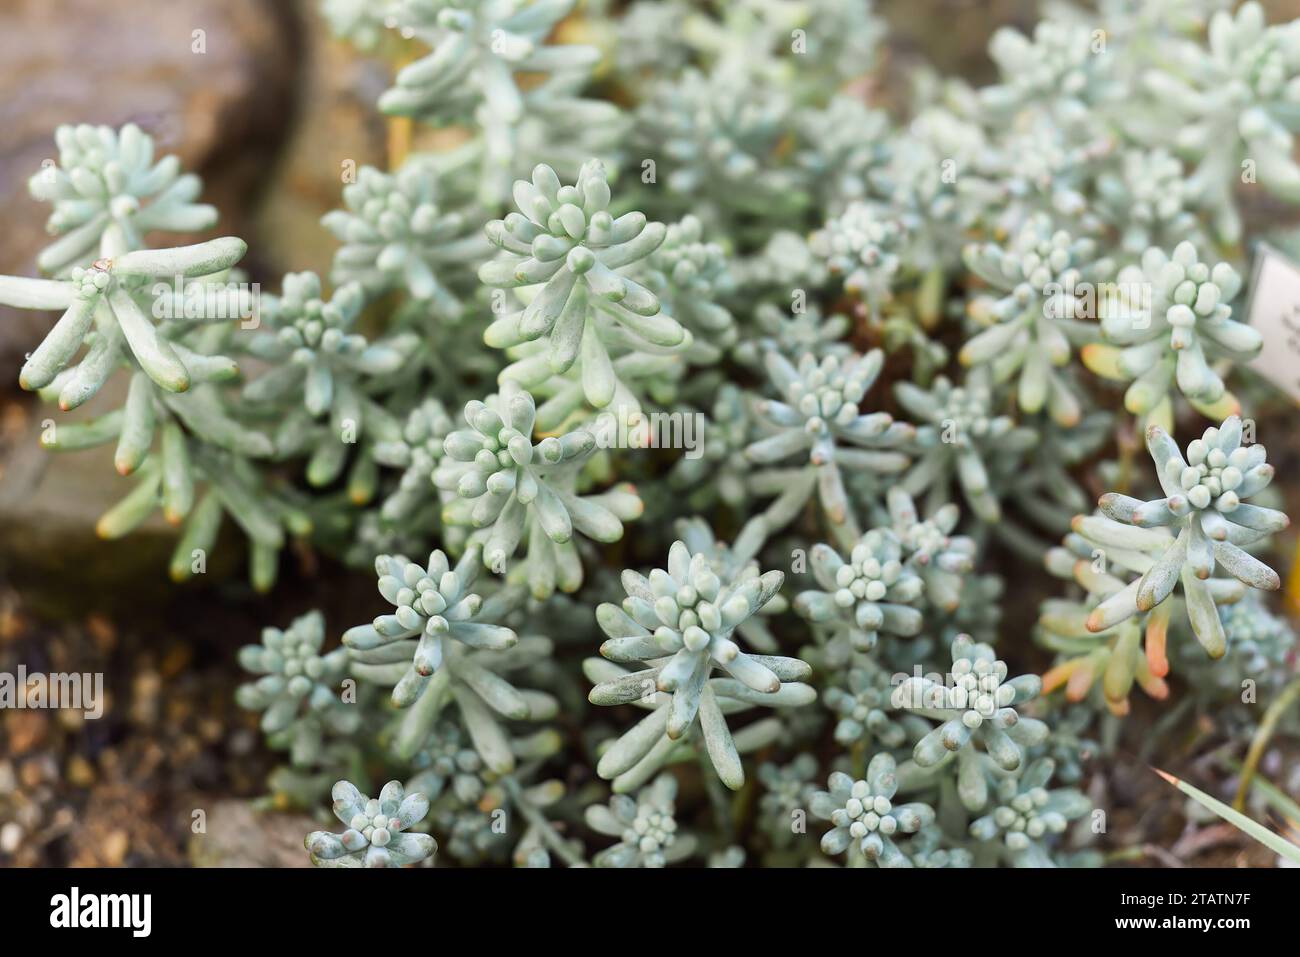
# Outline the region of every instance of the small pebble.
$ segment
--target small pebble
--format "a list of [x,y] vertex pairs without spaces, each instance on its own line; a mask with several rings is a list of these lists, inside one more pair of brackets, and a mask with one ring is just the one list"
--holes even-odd
[[0,852],[11,854],[15,853],[21,844],[24,834],[23,827],[12,821],[5,824],[0,830]]
[[119,829],[108,834],[104,841],[103,850],[105,861],[112,866],[120,865],[124,861],[129,848],[129,838],[126,831]]
[[73,755],[67,764],[66,777],[68,782],[79,788],[86,788],[93,784],[96,778],[93,766],[81,755]]

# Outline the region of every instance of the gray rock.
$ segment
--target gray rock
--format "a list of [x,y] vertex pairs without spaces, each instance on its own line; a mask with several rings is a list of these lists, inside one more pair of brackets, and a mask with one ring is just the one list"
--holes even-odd
[[254,811],[250,801],[223,800],[206,810],[206,833],[191,835],[189,850],[190,861],[197,867],[256,867],[277,868],[310,867],[310,859],[303,845],[305,835],[318,828],[318,823],[306,815]]
[[[141,603],[175,598],[177,587],[168,576],[168,566],[177,532],[156,514],[125,538],[106,542],[96,535],[96,520],[132,489],[134,479],[121,477],[113,467],[113,443],[86,451],[53,454],[39,445],[41,431],[50,426],[91,418],[123,403],[126,378],[118,375],[87,406],[67,414],[32,400],[27,410],[27,427],[7,446],[0,450],[0,574],[19,587],[34,609],[56,618],[79,617],[92,607],[109,610],[140,607]],[[227,527],[210,557],[208,581],[220,581],[237,572],[246,554],[242,537]],[[204,587],[202,580],[189,587]]]
[[[35,276],[34,256],[48,240],[43,230],[49,208],[28,196],[26,182],[45,159],[54,158],[53,130],[62,123],[137,124],[154,135],[159,153],[177,153],[185,167],[205,178],[205,199],[222,209],[221,231],[238,233],[251,214],[256,185],[260,183],[292,116],[300,33],[298,4],[273,0],[170,0],[166,3],[104,3],[99,0],[21,0],[0,5],[0,128],[5,129],[5,149],[0,155],[0,273]],[[8,367],[32,349],[56,317],[35,312],[0,309],[0,361]]]

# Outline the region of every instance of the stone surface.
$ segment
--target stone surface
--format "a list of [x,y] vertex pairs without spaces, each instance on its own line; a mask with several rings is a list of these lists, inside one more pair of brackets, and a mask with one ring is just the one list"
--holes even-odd
[[310,859],[303,845],[306,835],[321,826],[310,817],[303,815],[255,811],[248,801],[225,800],[217,803],[207,811],[206,834],[196,834],[191,837],[189,850],[191,862],[197,867],[268,867],[281,868],[310,867]]
[[[120,376],[85,408],[66,414],[41,406],[24,397],[5,404],[6,409],[21,409],[21,416],[8,415],[0,455],[0,575],[24,591],[29,600],[47,599],[51,613],[76,614],[84,610],[86,600],[106,598],[129,587],[151,593],[151,582],[161,589],[171,584],[166,572],[175,533],[156,515],[125,539],[106,543],[95,535],[97,518],[130,490],[132,480],[119,477],[113,465],[114,444],[58,456],[39,447],[40,432],[52,422],[70,422],[101,414],[123,399]],[[69,602],[70,585],[82,595],[82,601]]]
[[987,43],[993,32],[1000,26],[1011,26],[1023,31],[1031,30],[1038,17],[1038,2],[1027,0],[876,0],[876,14],[887,23],[889,32],[886,42],[891,69],[906,71],[924,62],[944,75],[956,75],[978,84],[996,81],[996,70],[987,55]]
[[[0,272],[34,276],[34,256],[47,241],[43,228],[49,209],[28,196],[26,181],[45,159],[56,156],[51,133],[60,123],[137,124],[156,137],[158,154],[177,153],[186,167],[205,178],[205,199],[221,208],[220,231],[238,233],[246,226],[260,183],[292,117],[301,33],[299,4],[277,0],[169,0],[165,3],[106,3],[101,0],[9,0],[0,6],[0,125],[5,134],[0,155]],[[34,346],[55,317],[39,313],[0,310],[0,363],[7,370]]]
[[[342,162],[384,165],[384,123],[372,105],[387,83],[387,68],[330,37],[310,0],[170,0],[165,4],[122,4],[107,18],[103,0],[20,0],[0,5],[0,115],[5,131],[0,167],[0,273],[35,276],[34,257],[47,241],[43,225],[50,209],[27,195],[27,178],[54,154],[52,131],[64,122],[136,123],[156,137],[158,154],[172,152],[205,180],[204,198],[222,212],[215,234],[241,234],[251,246],[243,265],[267,288],[277,288],[280,271],[311,268],[327,274],[336,242],[319,224],[321,214],[339,204]],[[112,446],[56,457],[39,448],[39,433],[49,419],[60,424],[103,413],[122,404],[125,381],[120,374],[87,407],[67,415],[17,392],[17,368],[54,322],[57,315],[0,308],[0,395],[9,394],[0,443],[0,571],[54,613],[67,608],[67,581],[81,582],[84,597],[107,607],[174,589],[166,570],[176,533],[156,517],[124,540],[103,543],[93,532],[96,519],[132,487],[112,467]],[[218,578],[240,573],[245,548],[242,537],[226,527],[211,572]]]
[[187,590],[203,590],[210,582],[241,581],[247,546],[244,536],[228,520],[209,559],[208,574],[179,587],[169,578],[168,565],[179,533],[157,513],[122,539],[102,540],[94,530],[99,517],[133,489],[134,479],[120,476],[113,465],[114,443],[78,452],[52,453],[40,446],[40,433],[49,426],[89,419],[123,405],[127,378],[119,374],[86,406],[65,414],[24,394],[7,398],[0,394],[0,579],[22,590],[25,600],[54,619],[80,615],[92,608],[125,612],[145,603],[181,599]]
[[320,224],[320,217],[340,205],[345,170],[357,171],[364,165],[386,167],[386,121],[374,106],[379,96],[390,84],[390,71],[384,63],[358,53],[351,45],[332,36],[323,19],[311,9],[301,17],[305,55],[301,70],[295,124],[278,159],[274,188],[267,191],[255,225],[254,248],[262,262],[272,269],[272,283],[277,273],[312,270],[326,278],[338,243]]

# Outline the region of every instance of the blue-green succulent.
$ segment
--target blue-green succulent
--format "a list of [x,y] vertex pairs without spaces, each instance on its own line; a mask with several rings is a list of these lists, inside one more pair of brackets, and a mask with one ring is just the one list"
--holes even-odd
[[1020,455],[1037,445],[1037,433],[1016,423],[1010,416],[994,414],[994,388],[987,377],[972,372],[962,384],[955,384],[944,376],[937,377],[929,391],[909,382],[897,382],[894,390],[899,403],[921,423],[916,429],[916,460],[898,486],[912,497],[924,494],[927,509],[937,509],[948,502],[956,484],[969,508],[984,522],[995,523],[1001,519],[1002,511],[990,468],[995,459]]
[[[795,610],[815,625],[830,632],[836,641],[845,642],[853,651],[866,652],[875,648],[880,632],[909,637],[919,634],[924,618],[917,606],[925,588],[924,581],[905,559],[902,543],[892,530],[876,528],[868,531],[844,558],[829,545],[819,544],[810,551],[809,562],[820,589],[800,592],[794,603]],[[845,655],[842,649],[836,659],[843,660]]]
[[219,214],[214,206],[195,202],[201,191],[201,180],[192,173],[182,173],[179,159],[174,154],[156,158],[154,140],[132,122],[117,130],[107,126],[65,125],[54,130],[60,157],[57,162],[47,160],[29,180],[29,190],[35,198],[53,205],[46,229],[59,238],[39,254],[36,265],[44,272],[64,276],[75,266],[86,267],[111,253],[104,244],[118,244],[129,250],[141,247],[144,233],[159,231],[181,233],[203,232],[215,225]]
[[1051,759],[1043,758],[1030,764],[1018,777],[1004,779],[996,789],[994,805],[991,812],[971,822],[970,834],[981,841],[997,841],[1001,851],[1013,866],[1026,867],[1054,866],[1048,849],[1049,842],[1063,834],[1072,821],[1088,813],[1092,808],[1092,802],[1077,789],[1047,787],[1055,768]]
[[[876,350],[864,356],[854,355],[842,361],[832,355],[819,360],[805,352],[795,364],[777,352],[768,351],[764,359],[769,378],[780,399],[763,399],[754,406],[763,436],[745,448],[745,458],[754,464],[774,466],[767,475],[772,488],[781,490],[776,509],[786,522],[816,492],[827,520],[841,536],[856,537],[857,521],[849,502],[841,469],[891,475],[905,471],[910,460],[902,448],[915,436],[915,429],[884,412],[865,412],[861,404],[883,367],[884,354]],[[796,464],[780,467],[792,459]]]
[[1114,492],[1103,496],[1099,504],[1105,516],[1079,516],[1074,530],[1106,549],[1116,549],[1132,557],[1126,564],[1139,566],[1140,576],[1106,598],[1089,616],[1088,629],[1098,632],[1163,603],[1180,582],[1188,616],[1198,640],[1212,658],[1222,657],[1227,647],[1214,593],[1207,581],[1220,566],[1241,583],[1254,589],[1277,590],[1281,584],[1278,574],[1244,548],[1289,526],[1287,514],[1245,501],[1267,487],[1275,474],[1262,444],[1243,444],[1243,423],[1234,415],[1188,444],[1186,459],[1174,439],[1158,426],[1148,428],[1147,443],[1164,497],[1146,502]]
[[340,781],[333,786],[334,813],[346,828],[341,835],[317,830],[306,837],[305,844],[314,865],[325,867],[385,867],[406,865],[429,859],[437,850],[437,841],[428,834],[409,832],[409,828],[423,819],[429,808],[428,798],[419,793],[406,794],[399,781],[390,781],[383,787],[378,798],[367,798],[350,782]]
[[1064,230],[1054,229],[1046,214],[1029,219],[1006,248],[991,244],[969,247],[964,258],[970,269],[1000,293],[998,299],[978,300],[971,306],[976,322],[988,326],[968,340],[959,355],[963,365],[989,365],[995,383],[1017,377],[1016,403],[1022,412],[1035,413],[1046,408],[1059,426],[1069,429],[1081,419],[1081,401],[1057,369],[1071,361],[1072,348],[1098,338],[1094,322],[1089,321],[1083,286],[1094,286],[1110,277],[1111,263],[1098,258],[1094,239],[1073,237]]
[[889,868],[913,866],[901,844],[908,835],[914,834],[935,821],[935,809],[921,802],[896,803],[897,788],[894,759],[887,753],[879,753],[872,758],[864,779],[856,780],[842,772],[833,772],[828,779],[828,790],[818,792],[812,797],[811,808],[816,816],[830,822],[832,828],[821,836],[821,849],[830,856],[843,853],[858,854],[870,865]]
[[913,758],[922,767],[932,766],[978,741],[992,760],[1004,770],[1016,770],[1024,760],[1026,747],[1043,742],[1049,729],[1042,721],[1022,715],[1019,707],[1038,696],[1043,682],[1036,674],[1008,678],[1008,668],[989,645],[974,643],[968,636],[960,635],[951,643],[951,668],[947,676],[914,674],[896,686],[892,699],[893,705],[941,722],[914,745]]
[[261,644],[244,646],[239,653],[240,665],[259,677],[237,689],[236,700],[242,707],[262,712],[261,728],[271,742],[289,746],[294,765],[314,765],[321,754],[323,738],[332,733],[346,734],[356,730],[362,722],[359,706],[344,700],[343,680],[348,671],[348,651],[341,647],[323,653],[325,630],[323,615],[311,611],[295,620],[288,629],[264,628]]
[[664,774],[642,789],[635,799],[624,794],[613,794],[608,805],[593,805],[586,810],[585,819],[589,827],[603,835],[618,838],[618,843],[599,852],[593,859],[594,866],[622,868],[635,867],[657,868],[689,858],[694,851],[696,842],[693,836],[678,833],[674,802],[677,790],[676,780],[670,775]]
[[513,196],[518,211],[487,225],[488,238],[503,254],[480,267],[479,276],[485,284],[505,290],[539,286],[526,305],[494,320],[484,337],[494,347],[507,348],[543,338],[548,349],[510,367],[510,376],[526,388],[538,385],[578,364],[585,399],[599,409],[613,401],[618,380],[610,349],[657,354],[688,347],[691,339],[681,324],[661,310],[659,299],[650,289],[619,271],[645,259],[664,242],[667,228],[634,211],[615,217],[609,211],[611,194],[604,165],[595,161],[584,165],[574,186],[564,186],[550,166],[536,166],[531,180],[516,180]]
[[808,704],[816,695],[803,681],[812,674],[808,666],[798,659],[746,653],[734,639],[735,630],[772,600],[783,583],[783,573],[748,574],[723,579],[704,553],[693,553],[679,540],[669,550],[668,569],[654,569],[648,577],[626,570],[621,579],[628,596],[620,607],[606,602],[597,608],[597,621],[609,638],[600,649],[611,662],[644,664],[640,670],[609,669],[598,664],[587,673],[601,676],[588,698],[596,705],[639,703],[652,711],[604,752],[596,769],[603,778],[614,779],[616,790],[626,791],[652,776],[668,759],[680,740],[698,735],[716,773],[729,788],[738,789],[745,780],[736,740],[727,724],[726,715],[756,705],[787,707]]
[[1173,386],[1206,417],[1215,418],[1238,411],[1238,403],[1214,368],[1222,358],[1244,363],[1258,355],[1264,345],[1260,332],[1232,318],[1232,303],[1243,286],[1239,274],[1227,263],[1210,264],[1199,259],[1198,251],[1189,241],[1180,242],[1169,255],[1156,246],[1145,250],[1139,263],[1124,267],[1116,278],[1115,291],[1098,299],[1101,328],[1110,349],[1093,349],[1090,366],[1103,375],[1132,381],[1124,395],[1125,407],[1136,415],[1148,416],[1149,422],[1171,428]]
[[445,315],[457,315],[463,307],[455,291],[447,285],[451,275],[462,281],[468,264],[478,264],[490,250],[478,229],[478,215],[441,189],[435,169],[416,160],[389,175],[367,166],[341,191],[345,208],[327,213],[322,222],[343,244],[335,255],[332,278],[339,286],[356,280],[373,294],[404,287],[416,299],[432,303]]
[[[376,104],[388,127],[383,160],[342,164],[342,187],[321,224],[337,241],[324,263],[272,246],[220,236],[199,180],[138,127],[61,126],[29,190],[52,208],[31,275],[0,277],[0,305],[49,315],[48,331],[22,360],[18,384],[80,417],[39,422],[34,476],[45,452],[99,451],[127,481],[95,528],[111,551],[132,530],[177,526],[168,570],[204,609],[214,580],[239,561],[262,592],[292,563],[295,586],[346,597],[350,570],[373,567],[389,610],[333,639],[317,611],[267,630],[238,656],[255,677],[236,692],[275,749],[288,751],[258,808],[315,807],[332,783],[343,831],[308,836],[313,861],[329,866],[428,864],[440,842],[443,866],[1081,866],[1133,858],[1160,837],[1084,818],[1115,803],[1116,754],[1176,760],[1187,729],[1199,755],[1245,754],[1247,737],[1293,731],[1276,704],[1295,682],[1294,632],[1269,593],[1281,589],[1288,457],[1274,438],[1272,465],[1255,434],[1287,435],[1290,383],[1269,360],[1285,353],[1294,317],[1275,308],[1278,273],[1254,267],[1298,248],[1285,223],[1300,193],[1293,138],[1300,125],[1300,22],[1270,24],[1259,3],[1187,0],[1048,3],[1039,22],[993,32],[991,84],[944,76],[901,55],[867,0],[616,3],[609,0],[322,0],[329,29],[367,54],[350,76],[391,75]],[[1213,426],[1183,450],[1171,438],[1201,415]],[[296,269],[273,286],[256,269],[279,260]],[[1211,760],[1182,764],[1221,790]],[[373,802],[352,786],[395,778]],[[1144,435],[1157,473],[1137,460]]]
[[435,484],[458,497],[445,511],[447,521],[482,529],[482,559],[495,573],[504,573],[520,544],[526,541],[529,560],[523,565],[524,579],[534,594],[544,598],[556,589],[575,591],[582,582],[582,564],[574,541],[575,533],[598,542],[617,542],[623,535],[623,522],[639,516],[642,502],[629,487],[618,487],[597,496],[577,493],[577,471],[596,450],[596,435],[584,429],[532,441],[537,411],[531,394],[508,383],[494,402],[470,401],[463,415],[470,427],[450,432],[444,441],[444,456],[433,476]]

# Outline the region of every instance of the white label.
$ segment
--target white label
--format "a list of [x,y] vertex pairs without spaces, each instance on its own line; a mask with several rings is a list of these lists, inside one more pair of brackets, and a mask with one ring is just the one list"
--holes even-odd
[[1252,369],[1279,387],[1300,404],[1300,268],[1277,250],[1261,242],[1257,250],[1247,321],[1263,336],[1264,346],[1259,356],[1250,364]]

